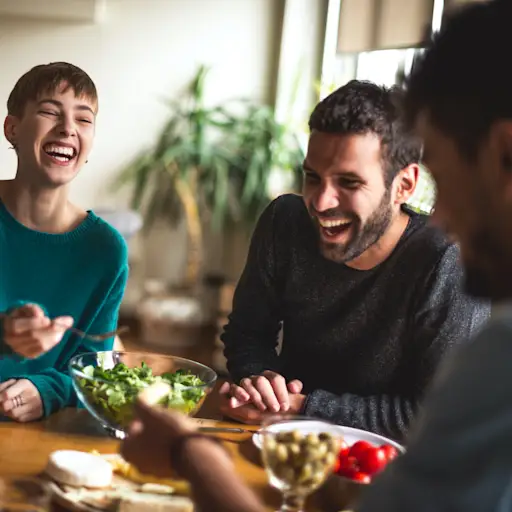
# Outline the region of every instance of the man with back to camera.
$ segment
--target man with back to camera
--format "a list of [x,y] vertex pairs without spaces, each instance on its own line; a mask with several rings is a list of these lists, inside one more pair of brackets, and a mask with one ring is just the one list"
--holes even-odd
[[[285,195],[273,201],[260,218],[252,240],[247,262],[234,296],[233,309],[222,336],[229,371],[235,384],[222,386],[223,414],[244,422],[257,423],[268,413],[288,412],[323,418],[344,425],[363,429],[402,439],[432,376],[445,352],[460,340],[465,340],[489,317],[489,305],[464,295],[460,285],[462,275],[458,249],[439,229],[426,224],[427,217],[416,214],[404,206],[414,192],[418,177],[421,145],[401,121],[401,93],[396,89],[389,89],[367,82],[353,81],[335,91],[316,106],[310,118],[311,135],[304,164],[303,196]],[[276,353],[277,337],[283,323],[283,342],[280,354]]]
[[408,90],[406,108],[409,120],[425,141],[425,161],[437,183],[438,193],[435,216],[438,223],[454,233],[460,241],[462,258],[467,271],[466,289],[476,296],[492,298],[498,307],[493,319],[471,342],[460,347],[442,366],[424,403],[423,411],[409,439],[407,454],[396,460],[364,495],[361,512],[390,511],[440,512],[447,511],[512,511],[511,477],[512,407],[512,315],[509,302],[512,295],[512,125],[512,76],[508,67],[508,48],[511,38],[512,1],[496,0],[464,7],[443,25],[441,32],[428,47],[423,58],[416,62],[407,84]]

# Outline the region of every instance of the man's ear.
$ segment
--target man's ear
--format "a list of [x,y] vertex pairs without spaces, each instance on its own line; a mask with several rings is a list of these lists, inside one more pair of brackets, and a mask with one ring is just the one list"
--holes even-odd
[[17,117],[11,115],[7,115],[4,121],[4,134],[7,140],[12,146],[13,148],[17,148],[17,135],[19,120]]
[[394,189],[394,202],[401,205],[407,202],[415,192],[419,176],[419,164],[410,164],[410,165],[401,170],[395,178],[393,185]]

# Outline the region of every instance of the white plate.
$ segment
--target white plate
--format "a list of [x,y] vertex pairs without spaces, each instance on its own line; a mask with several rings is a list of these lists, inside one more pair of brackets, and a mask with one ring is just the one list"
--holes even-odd
[[[388,438],[366,431],[354,428],[327,424],[321,421],[309,420],[297,421],[293,421],[277,423],[267,428],[275,432],[292,430],[297,430],[302,433],[314,433],[329,432],[335,435],[342,434],[349,447],[356,442],[362,440],[369,442],[376,445],[388,444],[395,447],[400,453],[406,453],[403,446]],[[257,448],[261,449],[262,445],[262,437],[258,430],[252,437],[253,442]]]

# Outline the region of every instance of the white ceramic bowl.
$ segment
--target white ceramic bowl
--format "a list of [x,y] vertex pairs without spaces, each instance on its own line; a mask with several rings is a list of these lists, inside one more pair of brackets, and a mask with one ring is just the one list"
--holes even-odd
[[[337,435],[342,434],[346,443],[351,446],[358,441],[366,441],[377,446],[387,444],[396,448],[401,454],[405,453],[405,448],[397,442],[383,436],[355,428],[327,424],[321,421],[310,420],[277,423],[266,428],[275,432],[295,429],[304,433],[311,433],[330,432]],[[336,512],[349,509],[353,506],[367,485],[333,473],[318,491],[319,499],[325,512]],[[262,446],[262,436],[258,431],[253,436],[253,442],[259,450]]]
[[[344,439],[349,446],[358,441],[363,440],[376,445],[388,444],[394,447],[401,453],[405,452],[404,447],[396,442],[382,436],[366,431],[354,428],[342,426],[325,424],[325,422],[312,420],[306,420],[302,421],[293,421],[277,423],[268,427],[267,430],[277,432],[281,431],[296,430],[305,434],[310,433],[331,432],[337,435],[342,434]],[[253,436],[253,442],[257,448],[261,449],[262,445],[262,437],[258,430]]]

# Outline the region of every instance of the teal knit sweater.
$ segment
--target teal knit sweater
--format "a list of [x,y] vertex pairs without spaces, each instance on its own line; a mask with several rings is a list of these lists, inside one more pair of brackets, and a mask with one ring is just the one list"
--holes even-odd
[[[17,221],[0,201],[0,311],[5,312],[24,303],[36,303],[42,307],[50,318],[65,315],[73,316],[75,327],[93,334],[114,330],[117,326],[118,314],[128,275],[127,249],[123,238],[116,230],[91,212],[83,222],[72,231],[64,234],[48,234],[28,229]],[[80,353],[112,349],[114,339],[99,343],[80,338],[68,331],[59,344],[47,353],[30,360],[14,354],[6,344],[0,330],[0,382],[13,378],[30,380],[37,388],[42,398],[45,416],[67,406],[76,406],[78,401],[68,371],[68,364],[71,358]]]

